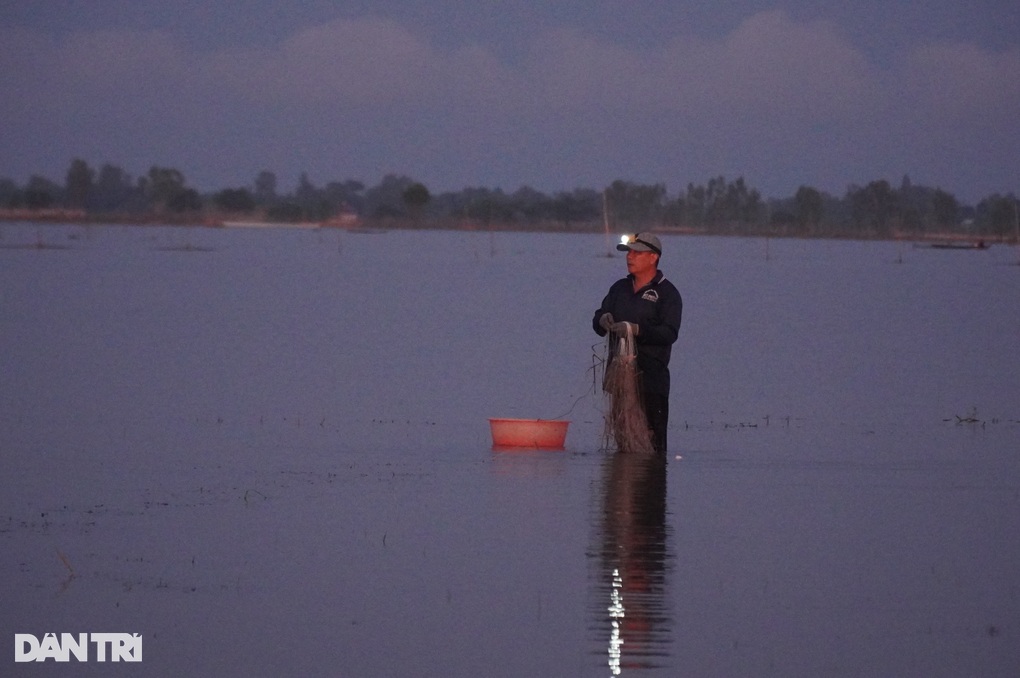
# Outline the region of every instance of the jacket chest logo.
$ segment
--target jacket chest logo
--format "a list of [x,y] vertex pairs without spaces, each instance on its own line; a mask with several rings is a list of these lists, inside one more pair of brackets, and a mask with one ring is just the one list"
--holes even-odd
[[657,302],[659,298],[658,292],[654,289],[649,289],[643,293],[641,299],[653,302]]

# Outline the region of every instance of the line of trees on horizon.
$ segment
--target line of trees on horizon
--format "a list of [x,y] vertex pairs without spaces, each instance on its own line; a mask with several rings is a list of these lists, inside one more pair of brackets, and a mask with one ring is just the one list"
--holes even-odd
[[689,183],[671,195],[664,184],[643,184],[617,179],[601,190],[582,188],[547,194],[524,185],[510,194],[499,188],[472,187],[433,195],[424,184],[404,175],[389,174],[373,187],[356,180],[331,181],[318,187],[302,172],[294,191],[281,193],[275,173],[263,169],[248,186],[230,187],[204,194],[191,187],[179,169],[155,166],[137,179],[116,165],[102,164],[97,171],[81,158],[74,158],[61,183],[34,174],[22,187],[10,179],[0,178],[0,209],[19,214],[60,210],[93,219],[215,223],[230,218],[290,222],[324,222],[341,217],[355,220],[403,223],[411,227],[550,228],[581,231],[602,228],[606,220],[613,229],[669,228],[719,234],[764,234],[842,237],[884,237],[943,234],[1005,239],[1016,236],[1018,203],[1014,194],[991,194],[973,206],[965,205],[944,189],[915,185],[905,175],[897,187],[884,179],[849,186],[843,196],[834,196],[807,185],[801,185],[791,197],[766,199],[740,177],[731,181],[720,175],[702,184]]

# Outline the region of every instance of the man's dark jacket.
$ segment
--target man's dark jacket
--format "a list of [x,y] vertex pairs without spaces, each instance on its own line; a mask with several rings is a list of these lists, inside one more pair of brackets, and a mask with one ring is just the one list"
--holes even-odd
[[[633,290],[633,276],[629,275],[613,284],[593,317],[593,329],[600,337],[607,334],[598,322],[604,313],[611,313],[615,322],[629,322],[637,324],[639,330],[636,338],[637,364],[642,374],[642,385],[645,392],[668,396],[670,388],[670,378],[668,366],[671,355],[672,344],[676,341],[681,323],[682,311],[682,297],[674,285],[665,279],[661,271],[657,271],[652,281],[637,291]],[[615,347],[611,343],[609,360],[615,351]]]

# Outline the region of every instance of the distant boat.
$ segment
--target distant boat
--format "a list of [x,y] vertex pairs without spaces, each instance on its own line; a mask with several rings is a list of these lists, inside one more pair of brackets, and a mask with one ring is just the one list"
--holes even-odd
[[319,222],[279,222],[257,221],[223,221],[221,226],[233,228],[300,228],[307,229],[320,227]]
[[927,246],[938,249],[952,249],[975,250],[981,250],[988,249],[989,245],[982,240],[974,242],[942,242],[932,243]]
[[220,225],[224,227],[238,228],[255,227],[264,227],[268,225],[266,222],[252,221],[223,221]]

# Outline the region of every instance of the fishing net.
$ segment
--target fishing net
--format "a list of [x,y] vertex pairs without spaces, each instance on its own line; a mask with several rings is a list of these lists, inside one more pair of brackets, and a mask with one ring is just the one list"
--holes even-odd
[[603,389],[609,400],[608,411],[605,415],[605,431],[604,436],[607,447],[614,442],[619,452],[648,454],[654,451],[652,436],[643,407],[640,386],[640,373],[637,367],[635,341],[631,326],[627,324],[627,331],[622,334],[609,333],[607,347],[609,359],[605,369]]

